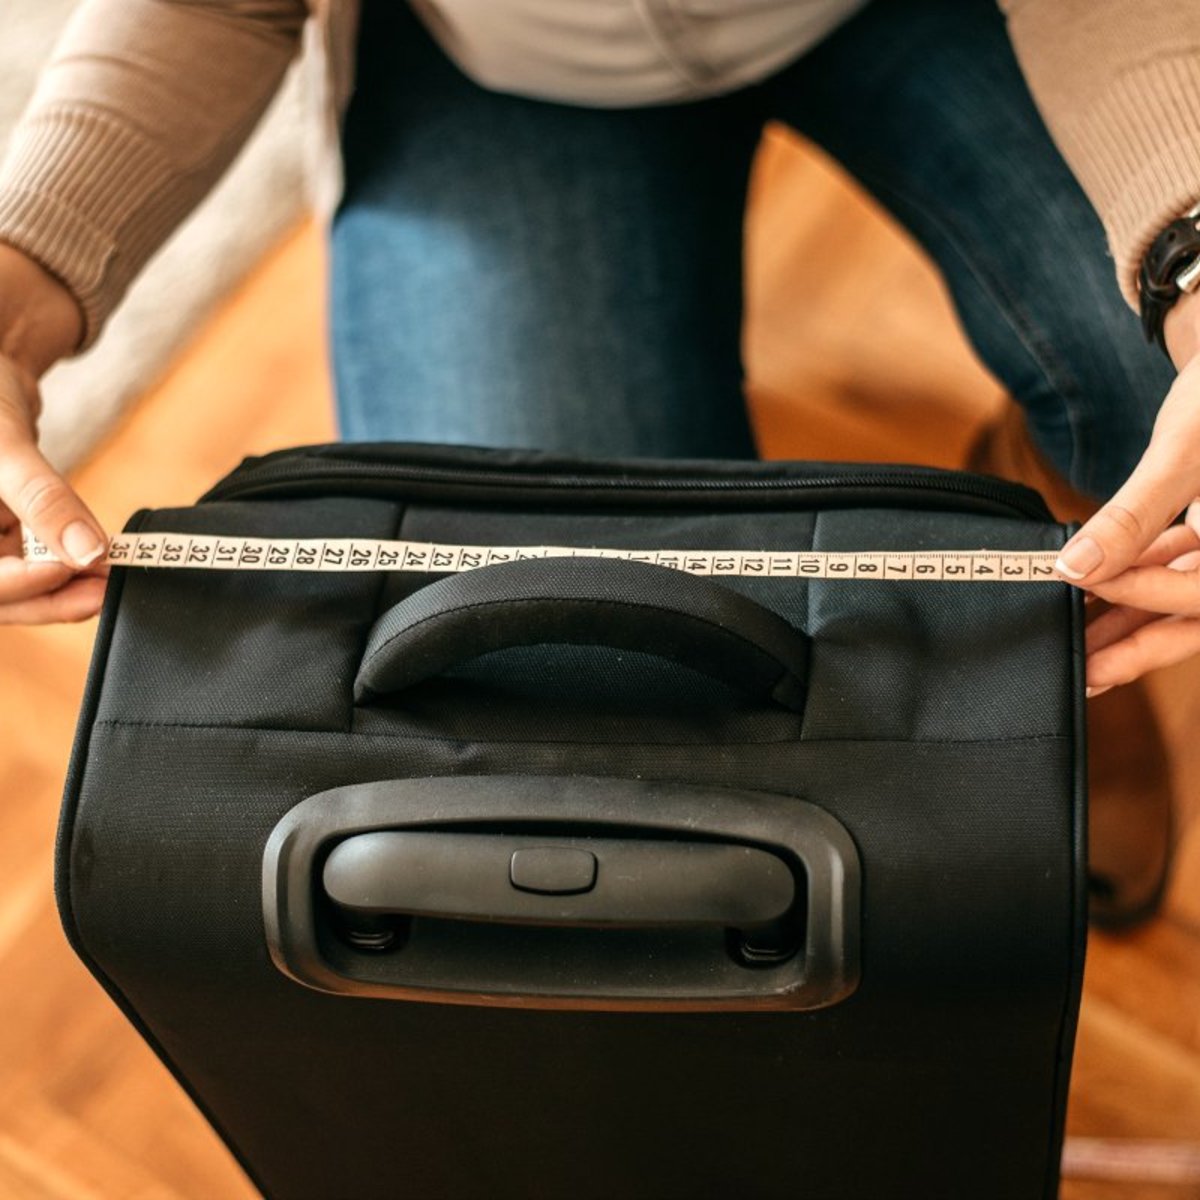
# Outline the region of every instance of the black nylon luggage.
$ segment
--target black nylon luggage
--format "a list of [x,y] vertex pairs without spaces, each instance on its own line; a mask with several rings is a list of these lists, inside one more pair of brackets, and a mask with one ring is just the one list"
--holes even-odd
[[930,469],[813,463],[591,462],[518,451],[333,444],[249,459],[192,508],[137,513],[129,530],[301,539],[318,556],[327,538],[388,539],[472,548],[531,546],[733,552],[701,574],[619,557],[523,558],[448,573],[416,544],[395,572],[113,569],[66,788],[56,869],[60,910],[72,946],[200,1106],[264,1194],[279,1200],[584,1200],[753,1197],[807,1200],[1028,1200],[1055,1196],[1085,940],[1081,601],[1063,584],[819,578],[771,573],[771,551],[1055,550],[1067,536],[1032,492],[994,480]]

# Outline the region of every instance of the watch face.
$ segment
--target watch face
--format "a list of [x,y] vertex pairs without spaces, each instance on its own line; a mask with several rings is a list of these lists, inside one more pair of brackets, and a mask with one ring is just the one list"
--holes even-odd
[[1185,266],[1176,276],[1174,281],[1177,288],[1183,292],[1194,293],[1200,286],[1200,254],[1198,254],[1189,265]]

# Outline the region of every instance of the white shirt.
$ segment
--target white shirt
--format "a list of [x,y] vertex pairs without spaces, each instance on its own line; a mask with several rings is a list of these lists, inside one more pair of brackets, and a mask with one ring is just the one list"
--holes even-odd
[[867,0],[410,0],[440,45],[468,76],[489,89],[560,102],[609,108],[686,101],[727,92],[769,76],[801,55],[864,4]]

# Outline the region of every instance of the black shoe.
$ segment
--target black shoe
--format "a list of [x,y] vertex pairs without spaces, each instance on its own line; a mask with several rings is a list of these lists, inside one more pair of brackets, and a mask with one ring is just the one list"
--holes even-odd
[[1099,929],[1124,930],[1150,919],[1159,909],[1165,892],[1172,858],[1173,829],[1170,770],[1158,722],[1143,685],[1138,682],[1111,690],[1087,701],[1089,794],[1089,921]]

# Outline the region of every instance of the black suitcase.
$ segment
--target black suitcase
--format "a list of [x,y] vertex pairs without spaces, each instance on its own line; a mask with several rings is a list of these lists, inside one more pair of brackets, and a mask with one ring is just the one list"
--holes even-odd
[[[1067,536],[1033,492],[991,479],[923,468],[816,463],[590,462],[528,452],[333,444],[250,459],[190,508],[137,513],[128,529],[181,533],[156,553],[236,567],[217,536],[301,540],[288,553],[326,558],[324,571],[261,569],[268,545],[241,542],[242,570],[113,570],[66,788],[56,868],[60,911],[75,950],[199,1105],[265,1195],[280,1200],[587,1200],[754,1197],[811,1200],[1024,1200],[1055,1196],[1085,940],[1081,602],[1061,583],[987,581],[960,582],[896,577],[808,578],[802,552],[1055,550]],[[407,541],[386,571],[356,571],[343,539]],[[588,549],[576,557],[503,547]]]

